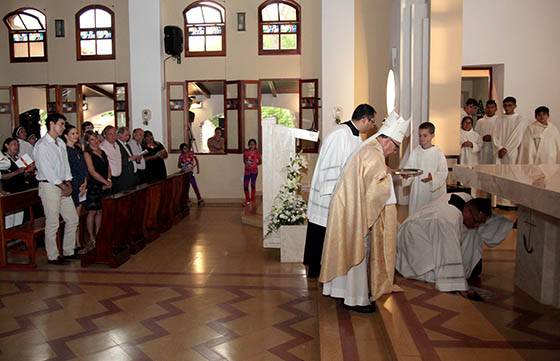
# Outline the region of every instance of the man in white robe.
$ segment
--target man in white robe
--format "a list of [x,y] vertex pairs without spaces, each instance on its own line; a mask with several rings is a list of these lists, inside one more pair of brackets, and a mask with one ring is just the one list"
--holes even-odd
[[542,106],[535,109],[535,115],[536,121],[528,126],[524,134],[520,149],[518,163],[521,164],[560,164],[560,133],[555,125],[549,122],[549,108]]
[[468,230],[477,228],[491,216],[490,201],[483,199],[472,199],[467,202],[460,196],[453,194],[447,194],[422,208],[419,212],[409,217],[399,226],[398,235],[396,268],[404,277],[434,283],[437,289],[444,292],[468,290],[467,273],[463,261],[462,241]]
[[[516,99],[513,97],[506,97],[503,101],[504,114],[499,117],[496,122],[493,135],[494,151],[495,160],[496,164],[516,164],[518,159],[518,152],[527,124],[519,114],[515,113],[516,105]],[[508,207],[513,207],[516,205],[508,200],[497,196],[496,204]]]
[[358,148],[361,143],[360,133],[367,133],[375,127],[375,109],[367,104],[361,104],[353,111],[352,120],[344,123],[337,127],[323,140],[312,179],[307,211],[308,223],[303,263],[308,267],[307,277],[316,278],[320,273],[323,243],[328,216],[331,197],[344,165],[354,150]]
[[494,131],[494,127],[496,122],[497,116],[496,117],[497,105],[494,100],[487,100],[485,108],[485,115],[480,119],[476,122],[475,131],[479,134],[482,139],[483,143],[482,148],[480,152],[479,163],[482,164],[495,164],[493,144],[493,140],[492,136]]

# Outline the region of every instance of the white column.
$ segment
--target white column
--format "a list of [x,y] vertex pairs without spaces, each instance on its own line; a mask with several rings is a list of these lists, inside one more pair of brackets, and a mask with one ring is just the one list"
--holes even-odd
[[[141,127],[152,131],[156,140],[164,142],[164,125],[162,93],[163,78],[162,63],[162,32],[160,12],[160,0],[135,0],[129,2],[130,63],[129,104],[132,128]],[[147,125],[142,124],[142,112],[146,109],[151,111],[151,119]]]
[[355,106],[354,99],[355,35],[354,24],[355,20],[354,11],[354,1],[322,0],[322,7],[322,121],[321,138],[330,133],[331,129],[336,126],[333,114],[335,107],[339,106],[343,108],[342,121],[350,119]]

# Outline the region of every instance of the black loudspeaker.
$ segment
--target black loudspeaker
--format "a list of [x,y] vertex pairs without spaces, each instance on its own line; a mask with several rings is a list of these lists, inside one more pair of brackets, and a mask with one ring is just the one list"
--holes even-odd
[[183,50],[183,33],[180,27],[174,26],[164,26],[164,40],[165,50],[166,54],[173,56],[180,56]]

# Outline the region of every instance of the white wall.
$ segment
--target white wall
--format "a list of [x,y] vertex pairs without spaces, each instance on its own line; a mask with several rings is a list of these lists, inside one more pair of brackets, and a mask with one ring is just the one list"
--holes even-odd
[[[162,31],[160,17],[160,0],[135,0],[129,2],[130,63],[130,74],[131,80],[129,88],[129,95],[131,128],[141,127],[152,131],[156,139],[163,139],[165,132],[163,113],[163,98],[162,94],[163,78],[163,70]],[[151,110],[151,119],[147,126],[142,124],[142,113],[144,109]]]
[[[333,113],[335,107],[339,106],[343,108],[342,120],[350,119],[355,106],[354,101],[355,88],[354,83],[355,59],[355,22],[354,1],[322,0],[322,6],[322,83],[321,87],[322,109],[322,131],[321,138],[328,134],[336,125]],[[344,24],[340,25],[343,18]]]
[[557,64],[560,57],[560,43],[557,38],[560,33],[560,23],[557,18],[560,13],[560,0],[519,1],[503,0],[463,0],[463,65],[481,65],[504,64],[503,95],[516,97],[518,102],[518,112],[523,116],[532,119],[534,110],[537,106],[546,105],[551,109],[551,119],[560,125],[560,100],[557,87],[560,82],[560,69]]

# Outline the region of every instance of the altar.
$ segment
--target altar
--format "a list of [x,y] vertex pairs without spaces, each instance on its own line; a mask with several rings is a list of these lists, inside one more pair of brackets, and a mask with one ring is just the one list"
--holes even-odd
[[487,165],[465,166],[457,165],[453,167],[454,176],[463,184],[509,199],[518,205],[518,219],[515,285],[543,304],[560,307],[560,165]]

